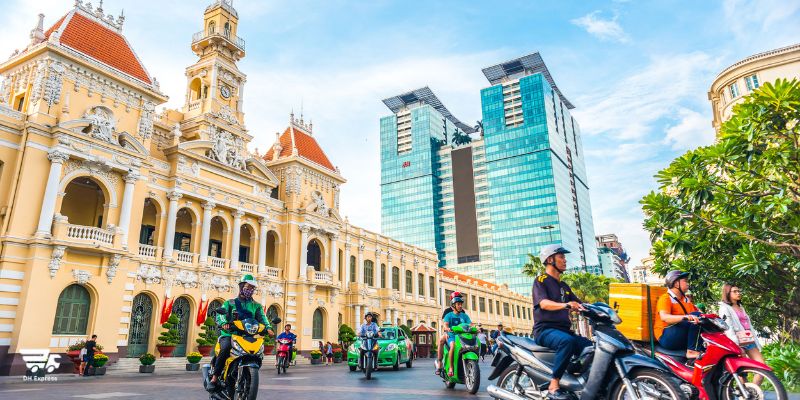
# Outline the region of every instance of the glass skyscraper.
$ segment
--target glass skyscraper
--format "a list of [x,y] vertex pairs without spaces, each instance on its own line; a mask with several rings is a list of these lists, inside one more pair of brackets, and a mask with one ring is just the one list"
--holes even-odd
[[422,89],[431,96],[410,96],[420,90],[383,100],[395,114],[381,119],[382,205],[382,228],[384,234],[437,251],[443,267],[507,285],[517,292],[529,294],[531,279],[520,275],[521,268],[528,260],[527,253],[537,254],[544,244],[560,243],[572,251],[567,257],[569,269],[580,269],[598,264],[598,260],[579,127],[569,111],[574,106],[560,93],[538,52],[517,59],[485,68],[484,73],[491,85],[481,91],[483,129],[468,143],[455,138],[473,131],[453,117],[427,88]]

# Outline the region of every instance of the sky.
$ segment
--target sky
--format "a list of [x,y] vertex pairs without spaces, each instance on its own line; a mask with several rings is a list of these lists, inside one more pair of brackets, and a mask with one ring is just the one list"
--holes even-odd
[[[254,139],[248,147],[263,152],[274,142],[276,132],[285,130],[291,110],[313,121],[315,137],[348,182],[342,187],[341,212],[352,224],[380,232],[379,118],[390,113],[380,100],[428,85],[456,117],[471,125],[481,118],[479,90],[489,85],[480,68],[539,51],[563,94],[577,107],[571,111],[581,126],[596,234],[617,233],[636,266],[651,248],[638,201],[657,186],[653,175],[687,150],[712,143],[714,137],[707,91],[717,74],[732,63],[756,53],[800,42],[800,0],[656,1],[619,0],[605,1],[569,1],[379,0],[257,1],[233,0],[239,15],[238,35],[246,40],[246,56],[238,65],[247,76],[244,101],[245,123]],[[162,91],[172,98],[164,107],[181,108],[186,88],[185,68],[197,60],[190,47],[192,33],[202,30],[202,12],[212,0],[104,0],[103,9],[117,16],[123,9],[126,19],[123,32],[151,75],[160,80]],[[45,13],[45,29],[73,7],[73,0],[0,0],[0,55],[10,55],[15,48],[24,48],[39,13]]]

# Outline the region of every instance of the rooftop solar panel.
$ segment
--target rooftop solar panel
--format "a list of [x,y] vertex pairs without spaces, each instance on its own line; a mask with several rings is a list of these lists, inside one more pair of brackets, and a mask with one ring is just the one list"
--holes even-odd
[[459,128],[466,133],[474,133],[475,129],[465,124],[452,115],[436,96],[428,86],[385,99],[382,101],[392,112],[396,113],[403,107],[409,104],[417,102],[422,102],[431,106],[435,109]]
[[555,83],[546,65],[538,52],[536,52],[525,56],[488,67],[482,70],[484,74],[489,81],[493,85],[500,83],[502,79],[523,71],[528,75],[532,75],[541,72],[551,86],[557,93],[564,104],[570,109],[575,108],[573,104],[567,100]]

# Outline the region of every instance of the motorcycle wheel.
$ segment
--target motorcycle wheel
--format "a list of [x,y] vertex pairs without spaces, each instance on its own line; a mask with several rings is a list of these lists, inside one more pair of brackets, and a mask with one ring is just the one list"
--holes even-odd
[[281,370],[283,365],[283,361],[284,357],[278,357],[276,365],[279,376],[281,374]]
[[531,377],[524,372],[520,374],[516,388],[514,385],[514,381],[517,376],[517,363],[512,363],[509,367],[504,370],[498,378],[497,383],[498,387],[521,396],[527,393],[535,393],[538,389],[536,388],[537,384],[532,381]]
[[[745,398],[759,400],[763,400],[767,396],[767,392],[774,391],[774,397],[778,400],[787,400],[788,396],[784,387],[773,372],[759,368],[743,368],[738,371],[737,376],[741,380],[744,387],[747,392],[746,397],[742,395],[739,390],[739,385],[737,385],[733,378],[728,379],[723,385],[721,398],[724,400],[733,400]],[[763,380],[760,385],[756,384],[753,379],[757,376],[761,376]]]
[[465,360],[464,367],[464,378],[466,387],[470,394],[475,394],[479,390],[480,384],[480,371],[477,360]]
[[446,388],[449,389],[454,389],[456,384],[457,383],[447,380],[446,379],[445,384]]
[[372,371],[373,367],[372,363],[372,359],[365,359],[365,369],[364,367],[366,378],[367,380],[371,380]]
[[358,366],[349,366],[350,373],[351,372],[355,372],[357,367]]
[[[647,369],[640,369],[632,372],[629,376],[629,380],[637,389],[639,393],[639,397],[643,399],[656,399],[685,400],[688,398],[680,386],[679,382],[673,377],[659,370]],[[610,397],[611,400],[626,400],[633,397],[628,391],[624,383],[620,380],[615,386]]]

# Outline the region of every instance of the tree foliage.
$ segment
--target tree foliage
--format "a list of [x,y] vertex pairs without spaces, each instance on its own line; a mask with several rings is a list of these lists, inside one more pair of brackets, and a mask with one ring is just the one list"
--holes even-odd
[[672,268],[691,272],[695,297],[712,305],[720,300],[720,293],[712,290],[722,282],[734,282],[746,291],[743,301],[757,328],[791,335],[796,339],[800,337],[797,321],[800,317],[800,132],[800,81],[777,80],[774,84],[767,83],[733,108],[732,118],[723,124],[715,144],[690,151],[674,160],[669,166],[656,174],[660,190],[647,194],[641,201],[645,217],[644,227],[650,232],[656,272],[664,273]]
[[180,341],[180,334],[177,329],[177,327],[180,321],[175,314],[171,314],[165,323],[160,326],[165,329],[158,338],[158,344],[164,346],[173,346],[177,345]]
[[202,326],[201,327],[201,331],[198,336],[200,337],[196,341],[199,346],[211,346],[215,345],[218,339],[219,335],[217,324],[213,317],[207,317]]
[[[617,281],[602,275],[597,275],[587,272],[570,272],[562,275],[562,280],[568,284],[582,301],[587,302],[608,302],[609,288],[609,283]],[[522,274],[527,277],[534,278],[545,273],[545,267],[541,262],[539,258],[531,254],[528,254],[528,262],[522,266]]]
[[533,278],[545,273],[545,267],[537,256],[529,253],[528,256],[528,262],[522,266],[522,271],[523,275]]
[[353,329],[346,324],[342,324],[339,328],[338,337],[339,341],[346,346],[353,342],[355,337],[355,333]]

